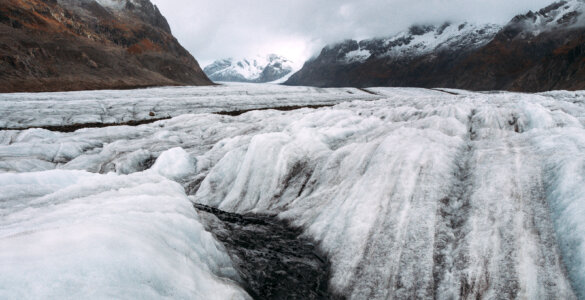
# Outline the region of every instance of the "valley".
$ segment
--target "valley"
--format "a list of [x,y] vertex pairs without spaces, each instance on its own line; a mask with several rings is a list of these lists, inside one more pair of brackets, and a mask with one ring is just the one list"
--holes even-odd
[[[280,246],[264,245],[261,235],[246,239],[247,230],[270,231],[245,225],[268,216],[313,246],[329,267],[326,293],[314,290],[315,300],[331,296],[355,299],[384,299],[388,297],[455,298],[495,298],[497,294],[512,298],[583,298],[585,225],[581,217],[585,192],[582,183],[585,113],[585,96],[582,92],[512,93],[481,93],[458,90],[440,91],[410,88],[370,88],[368,93],[352,89],[323,89],[254,85],[246,95],[238,84],[218,87],[176,88],[136,90],[181,106],[197,102],[210,88],[239,100],[242,108],[259,102],[268,107],[304,104],[313,97],[333,106],[292,110],[252,110],[233,116],[212,113],[234,109],[233,100],[220,107],[216,102],[199,101],[200,111],[187,112],[145,125],[79,129],[71,133],[36,129],[0,131],[0,193],[1,197],[0,250],[4,269],[14,276],[0,278],[3,298],[64,295],[72,285],[81,294],[106,295],[116,281],[115,295],[165,296],[197,298],[250,298],[250,279],[276,265],[253,249],[269,247],[269,255],[312,253],[285,242]],[[4,109],[15,106],[34,119],[13,119],[3,127],[26,124],[38,126],[68,122],[79,114],[84,120],[99,118],[100,111],[89,108],[119,97],[136,103],[137,112],[152,110],[141,97],[127,99],[124,91],[93,92],[0,95]],[[258,268],[242,267],[236,260],[254,252]],[[88,109],[82,113],[66,110],[69,101],[86,101]],[[280,277],[293,276],[298,268],[285,264],[273,273]],[[122,107],[108,110],[109,118],[130,118]],[[42,251],[25,251],[34,240],[47,242]],[[91,283],[75,278],[89,272],[97,280]],[[47,105],[41,113],[27,101]],[[68,256],[58,264],[52,262],[64,252]],[[54,286],[49,295],[40,285]],[[135,284],[148,287],[139,294]],[[51,276],[63,272],[72,276]]]

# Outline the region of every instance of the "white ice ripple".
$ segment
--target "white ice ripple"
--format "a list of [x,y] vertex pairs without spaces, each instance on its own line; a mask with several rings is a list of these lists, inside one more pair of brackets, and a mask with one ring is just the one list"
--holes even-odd
[[[376,88],[366,98],[328,108],[288,111],[254,111],[235,117],[207,114],[188,114],[147,125],[84,129],[69,134],[36,129],[0,132],[1,208],[0,264],[9,276],[0,280],[0,293],[19,296],[30,292],[36,280],[54,279],[54,290],[40,290],[37,295],[57,291],[64,293],[80,278],[92,278],[98,283],[82,285],[74,292],[92,296],[96,287],[117,287],[109,295],[133,295],[127,284],[130,278],[146,287],[143,296],[202,295],[220,290],[234,296],[241,292],[230,280],[237,280],[224,251],[201,226],[183,190],[190,194],[189,200],[237,213],[251,212],[274,213],[300,227],[329,255],[332,263],[331,289],[352,299],[422,298],[457,299],[566,299],[585,298],[585,106],[583,93],[556,92],[537,95],[505,93],[484,94],[459,91],[460,96],[432,90]],[[349,94],[346,90],[306,90],[305,98],[324,94]],[[262,95],[259,100],[278,107],[278,100]],[[4,99],[3,108],[24,101]],[[26,124],[12,116],[5,124]],[[187,263],[177,270],[173,267],[182,259]],[[254,104],[255,95],[241,99]]]

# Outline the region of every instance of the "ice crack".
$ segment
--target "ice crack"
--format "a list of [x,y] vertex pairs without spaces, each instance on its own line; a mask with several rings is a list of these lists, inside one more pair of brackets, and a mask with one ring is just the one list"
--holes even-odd
[[335,299],[340,298],[328,292],[328,285],[330,265],[328,260],[319,250],[314,243],[301,235],[302,230],[295,228],[273,216],[267,215],[243,215],[227,212],[201,204],[194,204],[208,231],[212,232],[217,239],[223,243],[233,261],[235,267],[243,280],[244,287],[249,294],[256,299]]

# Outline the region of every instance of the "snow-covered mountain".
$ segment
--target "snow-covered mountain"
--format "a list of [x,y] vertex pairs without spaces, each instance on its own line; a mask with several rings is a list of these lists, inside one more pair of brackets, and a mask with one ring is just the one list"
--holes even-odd
[[276,81],[288,75],[294,71],[293,62],[281,56],[274,54],[260,55],[250,58],[235,59],[233,58],[221,59],[216,61],[204,68],[204,71],[212,81],[250,82],[259,83]]
[[516,16],[507,24],[498,25],[488,24],[482,25],[463,23],[436,25],[417,25],[390,37],[369,39],[361,41],[349,40],[325,47],[317,57],[305,63],[302,69],[293,75],[286,83],[292,85],[332,86],[396,86],[441,87],[481,90],[493,90],[542,91],[554,89],[585,89],[585,69],[580,64],[581,58],[585,58],[581,46],[585,40],[585,2],[581,0],[556,2],[536,12],[530,12]]
[[447,22],[439,25],[414,25],[404,31],[388,37],[368,39],[359,41],[353,40],[346,40],[342,42],[324,47],[319,56],[305,63],[302,69],[293,75],[286,83],[293,85],[336,86],[374,86],[395,85],[402,86],[419,84],[406,84],[412,81],[411,77],[418,77],[418,73],[414,75],[401,73],[397,78],[398,82],[394,84],[388,84],[385,80],[395,72],[411,72],[417,69],[408,63],[419,65],[418,59],[423,63],[437,63],[441,65],[459,57],[464,53],[470,52],[488,44],[503,27],[493,24],[451,23]]
[[337,45],[326,47],[326,50],[336,52],[340,58],[339,62],[349,64],[357,62],[364,62],[370,58],[382,57],[403,58],[409,58],[425,55],[433,52],[446,51],[458,51],[466,49],[472,49],[480,47],[490,42],[502,27],[492,24],[482,25],[478,25],[466,23],[445,23],[439,26],[429,25],[419,25],[410,27],[408,30],[387,38],[379,38],[364,40],[358,42],[349,40]]
[[509,30],[517,30],[522,32],[521,38],[535,37],[545,32],[562,29],[583,27],[585,24],[585,1],[581,0],[564,1],[556,2],[536,12],[529,11],[527,14],[515,16],[507,26]]

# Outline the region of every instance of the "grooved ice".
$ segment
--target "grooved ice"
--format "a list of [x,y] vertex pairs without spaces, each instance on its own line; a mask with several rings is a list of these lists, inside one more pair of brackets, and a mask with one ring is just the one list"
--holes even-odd
[[[106,197],[86,197],[70,193],[54,175],[82,174],[82,178],[98,178],[106,182],[94,188],[116,196],[128,190],[148,198],[145,203],[129,201],[121,208],[110,204],[112,216],[146,206],[163,226],[150,233],[167,238],[179,216],[190,220],[197,234],[207,237],[181,250],[202,253],[217,242],[199,230],[199,218],[182,210],[188,203],[180,183],[191,201],[230,212],[275,214],[303,230],[305,236],[315,241],[331,261],[332,276],[328,285],[336,294],[355,299],[417,298],[460,299],[474,298],[581,299],[585,298],[585,129],[585,92],[555,92],[540,94],[486,93],[416,89],[371,88],[367,92],[344,89],[305,89],[303,97],[287,98],[287,105],[306,105],[310,99],[334,95],[332,102],[339,103],[342,94],[352,101],[325,108],[288,111],[265,110],[253,111],[234,117],[206,113],[188,114],[146,125],[83,129],[69,134],[36,129],[0,132],[0,181],[12,185],[3,185],[1,255],[1,262],[10,275],[27,272],[18,286],[8,278],[0,279],[0,291],[11,291],[30,283],[40,271],[18,269],[16,250],[35,246],[21,241],[42,234],[38,228],[56,228],[42,211],[53,211],[65,217],[62,222],[79,222],[78,211],[65,205],[52,206],[46,195],[65,189],[64,195],[90,208],[111,201]],[[248,107],[261,100],[264,107],[281,107],[278,99],[261,90],[282,94],[289,90],[275,86],[259,86],[238,97]],[[37,225],[23,225],[16,240],[7,220],[21,219],[24,213]],[[161,207],[151,192],[176,204],[178,215],[156,212]],[[232,272],[222,247],[197,268],[221,262]],[[23,95],[24,99],[2,98],[3,107],[20,106],[31,95]],[[189,92],[197,93],[198,89],[178,89],[181,103],[188,103]],[[164,187],[138,189],[132,178],[156,186],[164,181]],[[156,257],[156,247],[166,247],[164,241],[148,240]],[[207,275],[239,279],[211,268]],[[220,87],[227,93],[242,90],[242,85]],[[52,260],[52,254],[38,251],[34,258]],[[228,110],[234,107],[227,103],[212,110]],[[21,181],[28,185],[26,190],[13,186]],[[136,230],[137,239],[145,238],[143,230]],[[69,265],[72,271],[80,272],[81,265]],[[83,261],[89,257],[79,254],[74,261]],[[173,95],[172,89],[163,89],[165,96]],[[131,262],[122,268],[135,269]],[[123,222],[121,217],[111,222]]]

